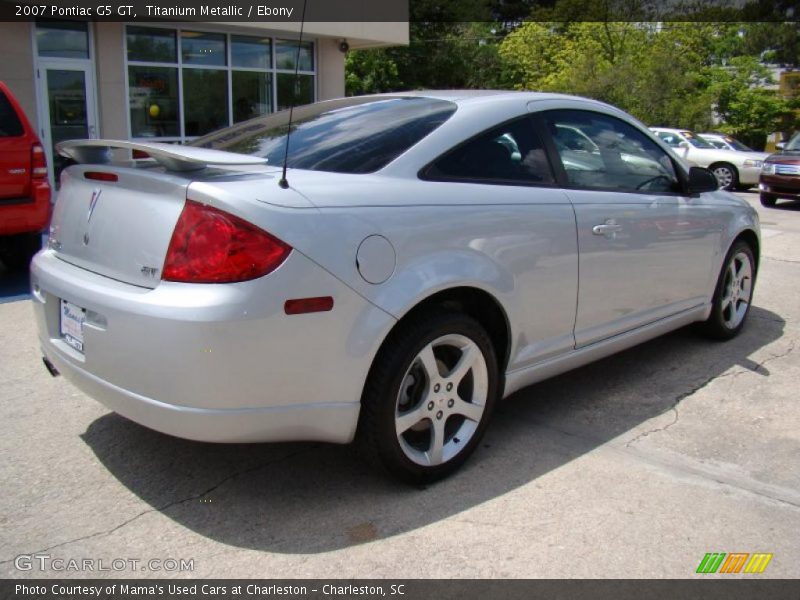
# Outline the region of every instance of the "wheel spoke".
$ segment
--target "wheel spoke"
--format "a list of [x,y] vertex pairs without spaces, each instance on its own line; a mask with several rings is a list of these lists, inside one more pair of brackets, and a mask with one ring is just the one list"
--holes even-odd
[[445,420],[436,419],[432,421],[431,434],[431,442],[427,454],[430,465],[437,465],[443,462],[445,435]]
[[423,400],[418,407],[406,413],[398,415],[395,420],[397,434],[400,435],[409,430],[409,429],[423,420],[429,418],[429,416],[425,409],[425,400]]
[[429,344],[422,349],[418,355],[418,357],[427,375],[430,382],[439,379],[441,376],[439,369],[433,350],[432,344]]
[[480,421],[484,411],[484,406],[464,401],[460,399],[456,399],[452,412],[463,416],[468,419],[477,423]]
[[724,314],[724,312],[731,303],[732,301],[732,296],[729,294],[722,298],[721,308],[723,312]]
[[479,352],[474,345],[469,345],[462,349],[462,354],[458,362],[450,373],[446,376],[452,380],[456,387],[473,366],[479,357]]

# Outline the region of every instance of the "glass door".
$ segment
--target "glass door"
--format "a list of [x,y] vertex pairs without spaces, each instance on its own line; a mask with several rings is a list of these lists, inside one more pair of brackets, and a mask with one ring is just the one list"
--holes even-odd
[[90,65],[72,65],[65,62],[53,63],[39,61],[39,81],[41,88],[41,97],[43,101],[43,142],[48,154],[48,162],[52,167],[54,179],[53,183],[57,185],[59,173],[66,166],[69,161],[55,152],[55,146],[58,142],[75,139],[97,138],[95,114],[94,82]]

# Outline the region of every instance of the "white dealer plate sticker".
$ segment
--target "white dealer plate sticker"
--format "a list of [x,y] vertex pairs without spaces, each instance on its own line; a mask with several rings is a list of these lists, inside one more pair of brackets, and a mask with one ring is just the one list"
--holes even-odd
[[83,325],[86,319],[85,309],[62,299],[61,304],[60,333],[66,343],[80,352],[84,352]]

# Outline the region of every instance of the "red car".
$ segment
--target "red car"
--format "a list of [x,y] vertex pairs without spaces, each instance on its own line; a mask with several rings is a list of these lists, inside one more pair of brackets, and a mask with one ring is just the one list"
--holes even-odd
[[49,222],[51,211],[51,190],[48,180],[46,157],[43,146],[20,106],[6,85],[0,80],[0,260],[9,269],[26,268],[32,256],[41,246],[41,233]]

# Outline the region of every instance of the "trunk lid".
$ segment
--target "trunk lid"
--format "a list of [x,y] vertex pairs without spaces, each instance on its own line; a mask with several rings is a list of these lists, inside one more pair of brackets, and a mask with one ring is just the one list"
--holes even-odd
[[[60,259],[99,274],[127,283],[149,288],[155,288],[161,279],[162,269],[172,235],[186,200],[188,186],[194,179],[203,178],[208,166],[255,168],[264,166],[264,159],[226,152],[159,143],[143,143],[120,140],[72,140],[58,144],[57,152],[82,164],[73,166],[62,172],[61,185],[52,219],[49,245]],[[146,153],[152,161],[138,164],[128,160],[112,165],[114,150],[127,152],[137,150]]]
[[[153,289],[159,282],[163,264],[174,228],[185,202],[189,179],[146,169],[116,168],[82,165],[69,168],[62,173],[62,186],[59,192],[51,223],[49,244],[61,260],[120,281]],[[109,173],[117,176],[117,180],[112,182],[87,179],[85,173]]]

